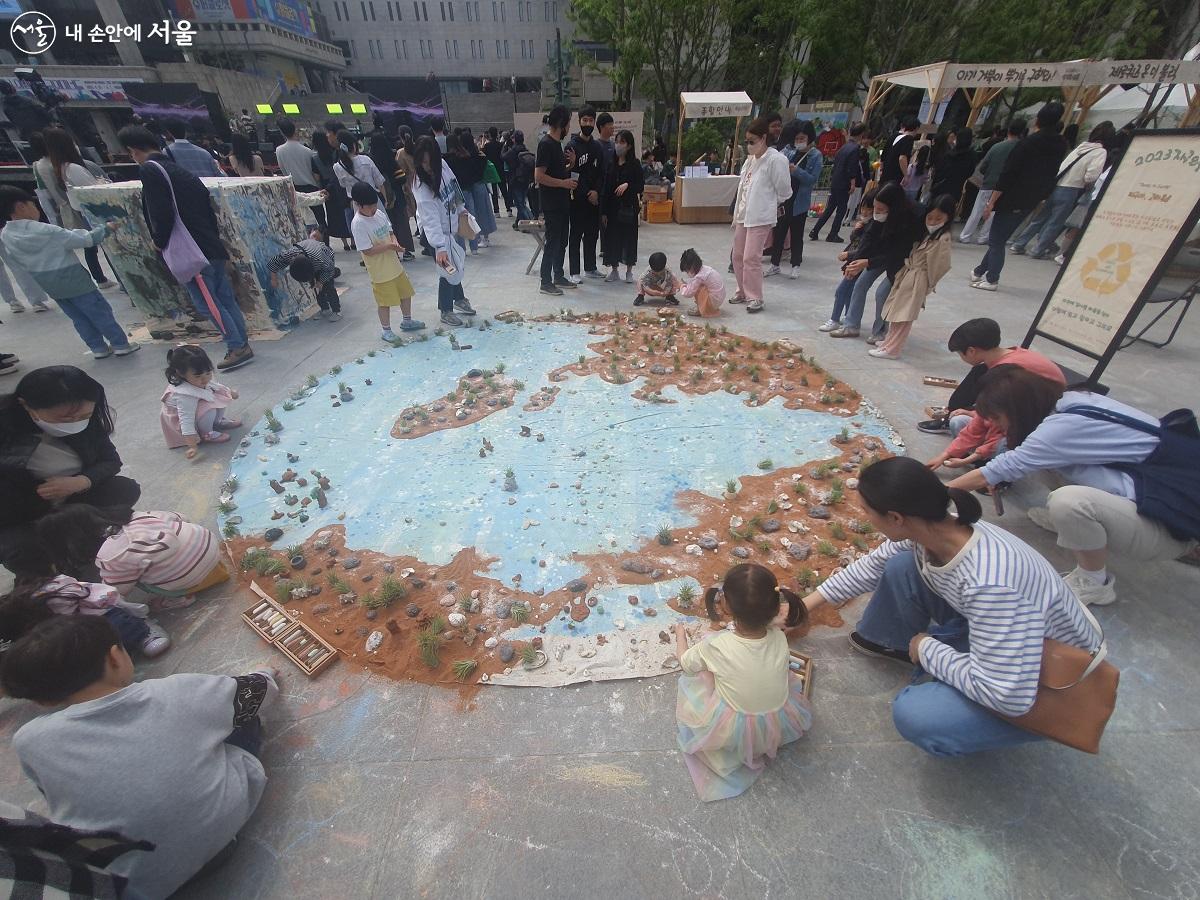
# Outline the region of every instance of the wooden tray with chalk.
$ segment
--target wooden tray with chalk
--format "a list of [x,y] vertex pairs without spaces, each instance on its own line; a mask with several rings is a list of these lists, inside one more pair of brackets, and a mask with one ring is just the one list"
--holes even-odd
[[804,696],[811,699],[812,691],[812,677],[814,666],[812,658],[795,650],[789,650],[789,667],[791,671],[802,679]]
[[264,641],[275,646],[309,677],[313,676],[332,661],[338,653],[335,648],[285,610],[263,591],[256,582],[251,582],[251,589],[259,599],[242,614],[242,618]]

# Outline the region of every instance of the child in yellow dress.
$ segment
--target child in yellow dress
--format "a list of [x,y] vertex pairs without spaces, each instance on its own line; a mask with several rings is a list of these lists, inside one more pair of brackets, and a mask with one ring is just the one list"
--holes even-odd
[[716,619],[715,605],[719,600],[733,619],[734,630],[717,632],[689,648],[683,624],[674,626],[682,674],[678,687],[677,710],[678,743],[700,798],[705,801],[724,799],[744,793],[763,771],[767,758],[774,758],[780,746],[795,741],[811,727],[811,710],[800,678],[791,671],[788,642],[784,632],[773,624],[784,600],[789,605],[786,627],[795,627],[803,622],[806,609],[797,594],[780,587],[773,573],[760,565],[742,564],[730,569],[721,588],[710,588],[705,598],[710,617]]

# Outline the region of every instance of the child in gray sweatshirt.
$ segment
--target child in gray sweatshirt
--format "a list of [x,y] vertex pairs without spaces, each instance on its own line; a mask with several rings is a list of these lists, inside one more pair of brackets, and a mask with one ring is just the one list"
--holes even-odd
[[230,844],[257,806],[268,778],[257,756],[263,737],[258,712],[278,694],[275,672],[263,671],[236,677],[184,673],[134,683],[133,664],[106,618],[97,616],[53,616],[16,640],[3,656],[0,681],[7,695],[61,708],[27,722],[11,740],[24,772],[44,795],[52,821],[78,829],[114,831],[130,839],[152,842],[153,851],[126,855],[111,864],[110,870],[129,879],[129,896],[157,900],[170,896]]
[[115,221],[88,231],[81,229],[69,230],[40,221],[40,211],[33,197],[18,187],[0,185],[0,236],[5,250],[18,265],[25,269],[71,320],[76,330],[96,359],[128,355],[139,349],[140,345],[130,341],[114,317],[110,306],[73,251],[98,245],[107,234],[119,227]]

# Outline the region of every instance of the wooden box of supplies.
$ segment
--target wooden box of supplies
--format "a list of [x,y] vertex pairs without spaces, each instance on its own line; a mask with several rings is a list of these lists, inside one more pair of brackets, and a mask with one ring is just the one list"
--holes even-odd
[[273,643],[296,624],[296,620],[264,592],[257,584],[252,582],[251,589],[259,598],[253,605],[242,614],[243,619],[266,643]]
[[276,642],[276,647],[307,675],[311,677],[332,661],[337,654],[337,650],[304,624],[296,623],[295,627],[282,634]]

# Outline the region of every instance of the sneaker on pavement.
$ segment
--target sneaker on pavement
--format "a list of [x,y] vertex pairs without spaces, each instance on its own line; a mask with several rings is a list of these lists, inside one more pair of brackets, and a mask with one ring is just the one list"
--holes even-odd
[[106,349],[102,351],[92,351],[92,357],[97,360],[109,358],[113,355],[113,351],[110,349]]
[[985,279],[986,273],[981,273],[976,270],[972,270],[969,275],[968,279],[971,284],[975,283]]
[[1052,519],[1047,507],[1042,506],[1030,507],[1027,512],[1027,516],[1034,524],[1043,529],[1056,534],[1058,530]]
[[245,346],[237,350],[229,351],[220,363],[217,364],[217,369],[221,371],[226,371],[238,368],[250,362],[253,358],[254,354],[252,350],[249,346]]
[[0,353],[0,364],[5,365],[13,364],[19,362],[19,358],[16,354]]
[[760,299],[750,300],[745,310],[749,313],[759,313],[765,308],[762,300]]
[[10,309],[13,314],[20,314],[25,312],[25,307],[17,301],[16,303],[10,304]]
[[587,277],[597,279],[602,279],[606,276],[602,273],[597,270],[585,270],[584,275]]
[[1078,567],[1063,576],[1065,582],[1075,595],[1086,605],[1106,606],[1116,601],[1115,586],[1115,579],[1112,575],[1108,575],[1105,584],[1096,584],[1093,580],[1082,574]]
[[389,328],[381,330],[380,339],[385,342],[391,343],[397,341],[398,337],[392,329]]
[[867,338],[866,343],[872,346],[875,346],[880,343],[884,339],[884,335],[877,335],[873,334]]
[[1054,257],[1054,261],[1060,266],[1065,265],[1065,254],[1061,253]]
[[1013,244],[1008,247],[1010,252],[1016,255],[1025,255],[1026,251],[1024,245],[1019,245]]
[[224,443],[231,440],[230,434],[218,431],[205,432],[201,436],[203,441],[211,443]]
[[334,322],[340,321],[342,319],[342,315],[340,310],[332,311],[332,315],[330,316],[329,321]]
[[743,295],[735,293],[736,294],[727,300],[731,304],[743,304],[747,303],[747,299]]
[[137,342],[131,341],[124,347],[115,349],[115,354],[117,357],[121,357],[129,355],[141,349],[141,345]]
[[901,355],[893,353],[887,351],[881,347],[876,347],[868,351],[868,355],[874,358],[892,360],[898,360]]
[[142,654],[148,658],[153,658],[161,655],[167,651],[171,645],[171,639],[163,628],[154,620],[148,618],[144,620],[149,630],[148,635],[144,638],[140,647]]
[[825,240],[830,243],[842,243],[844,238],[839,234],[830,234]]
[[50,307],[43,303],[34,303],[32,305],[35,313],[38,313],[50,311]]
[[472,306],[467,298],[463,297],[455,300],[453,306],[456,311],[464,315],[473,316],[477,314],[477,312]]
[[625,275],[625,282],[630,284],[634,283],[634,277],[631,271],[627,271]]
[[567,276],[567,280],[573,285],[577,285],[582,284],[583,278],[579,275],[572,274]]
[[840,328],[842,324],[830,318],[823,324],[818,327],[818,331],[828,333],[836,330]]
[[550,283],[552,284],[542,284],[540,287],[540,293],[555,296],[559,296],[563,295],[563,291],[557,285]]
[[442,324],[455,327],[464,325],[464,321],[452,312],[447,311],[442,313],[440,317],[440,321]]
[[860,336],[860,332],[858,328],[850,327],[844,325],[827,333],[829,336],[835,338],[856,338]]
[[780,274],[781,270],[779,266],[775,265],[768,265],[763,272],[763,277],[765,278]]
[[19,366],[14,362],[6,362],[0,361],[0,376],[14,374],[19,370]]
[[609,283],[615,283],[620,282],[621,278],[618,270],[614,269],[606,276],[605,281]]
[[976,289],[991,292],[996,292],[998,289],[998,283],[991,282],[984,280],[970,282],[970,286]]
[[408,332],[420,330],[424,329],[426,326],[423,321],[410,318],[402,320],[400,327],[401,331]]
[[949,434],[950,432],[947,418],[935,418],[922,421],[917,424],[918,430],[924,433],[933,434]]
[[798,279],[800,272],[800,266],[792,266],[789,274],[789,278],[793,280]]
[[116,282],[108,279],[104,279],[96,282],[97,288],[101,289],[105,289],[110,288],[116,286]]
[[818,240],[819,235],[816,229],[812,229],[808,234],[808,238],[810,241],[814,241]]
[[556,286],[565,290],[570,289],[576,289],[578,283],[567,277],[558,277],[553,281]]
[[853,649],[865,655],[899,662],[909,667],[913,666],[911,659],[906,651],[894,650],[867,640],[854,630],[849,636],[849,641]]

